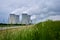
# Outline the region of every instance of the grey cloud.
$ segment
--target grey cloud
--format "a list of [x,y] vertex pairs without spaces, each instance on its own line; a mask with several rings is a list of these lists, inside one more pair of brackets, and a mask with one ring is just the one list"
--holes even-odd
[[[6,14],[6,15],[4,15],[5,19],[7,16],[5,16],[8,15],[11,13],[20,14],[24,12],[25,12],[31,15],[36,15],[37,19],[42,19],[51,15],[60,15],[60,0],[0,0],[0,15],[2,15],[3,17],[3,14]],[[43,17],[40,16],[43,14]]]

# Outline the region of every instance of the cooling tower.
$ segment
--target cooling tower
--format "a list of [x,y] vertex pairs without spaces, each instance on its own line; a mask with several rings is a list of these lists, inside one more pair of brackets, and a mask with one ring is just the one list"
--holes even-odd
[[10,15],[9,20],[9,24],[19,24],[19,15],[11,14]]
[[22,24],[30,24],[31,19],[30,21],[30,15],[26,14],[22,14]]

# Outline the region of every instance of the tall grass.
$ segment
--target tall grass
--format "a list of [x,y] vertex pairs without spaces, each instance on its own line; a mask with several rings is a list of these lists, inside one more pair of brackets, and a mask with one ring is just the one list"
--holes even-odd
[[14,29],[4,30],[0,30],[0,40],[60,40],[60,21],[45,21],[47,22],[42,22],[32,26],[20,27],[22,28]]

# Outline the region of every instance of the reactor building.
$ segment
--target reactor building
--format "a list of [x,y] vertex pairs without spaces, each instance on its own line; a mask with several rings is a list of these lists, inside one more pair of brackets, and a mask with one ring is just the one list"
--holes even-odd
[[30,24],[31,22],[31,18],[30,20],[31,15],[26,14],[22,14],[22,18],[21,23],[24,24]]
[[9,20],[9,24],[19,24],[19,15],[11,14],[10,13]]

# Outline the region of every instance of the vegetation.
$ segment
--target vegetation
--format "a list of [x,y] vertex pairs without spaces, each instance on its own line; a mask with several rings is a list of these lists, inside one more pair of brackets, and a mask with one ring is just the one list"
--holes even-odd
[[60,21],[49,21],[51,20],[45,22],[41,22],[35,25],[23,27],[16,29],[3,30],[0,30],[0,40],[60,40]]
[[0,23],[0,27],[6,27],[17,26],[25,26],[27,24],[4,24]]

